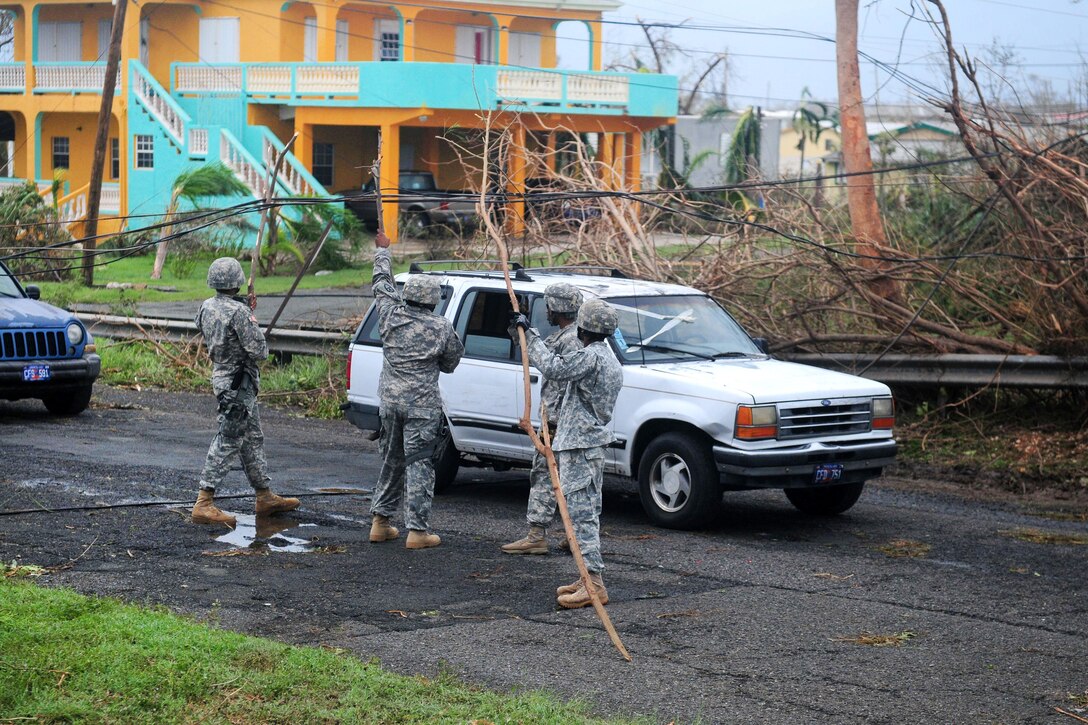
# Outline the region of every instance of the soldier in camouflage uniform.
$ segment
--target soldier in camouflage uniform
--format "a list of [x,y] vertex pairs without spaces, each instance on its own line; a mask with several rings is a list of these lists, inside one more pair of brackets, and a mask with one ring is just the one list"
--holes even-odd
[[443,412],[438,384],[439,374],[453,372],[465,351],[449,320],[433,311],[442,296],[437,278],[425,275],[412,275],[405,284],[402,297],[393,280],[388,238],[380,230],[377,235],[372,285],[383,349],[383,365],[379,381],[381,430],[380,445],[383,463],[374,492],[370,541],[376,543],[397,539],[399,532],[388,520],[400,507],[402,496],[406,501],[405,523],[409,531],[405,548],[420,549],[439,546],[440,537],[427,531],[435,483],[433,456],[439,443]]
[[222,523],[234,527],[236,519],[217,508],[213,501],[215,489],[232,467],[234,457],[239,455],[244,472],[256,494],[256,512],[259,516],[293,510],[299,507],[299,499],[280,497],[270,492],[263,446],[263,437],[257,400],[260,374],[258,364],[268,357],[268,346],[254,316],[246,302],[234,297],[246,280],[240,263],[232,257],[221,257],[209,266],[207,283],[217,294],[203,303],[195,319],[212,362],[212,386],[219,403],[218,430],[210,445],[200,480],[200,490],[190,518],[196,523]]
[[[562,476],[561,484],[576,537],[590,575],[590,582],[602,603],[609,601],[602,577],[604,566],[600,548],[599,532],[604,464],[607,447],[614,439],[609,427],[615,403],[623,382],[622,368],[606,340],[614,334],[618,322],[615,310],[603,300],[593,299],[582,304],[577,316],[578,337],[585,348],[563,355],[557,355],[548,350],[536,331],[529,328],[527,319],[520,314],[511,326],[510,333],[516,335],[518,326],[526,328],[529,359],[547,379],[566,383],[556,435],[552,444]],[[557,589],[558,604],[565,608],[580,608],[592,603],[584,584],[580,580]]]
[[[501,551],[511,554],[548,554],[546,531],[555,516],[557,505],[545,456],[536,451],[533,459],[530,474],[531,486],[527,510],[528,534],[522,539],[502,546]],[[574,324],[578,310],[582,303],[582,294],[575,286],[565,283],[557,283],[548,286],[544,293],[548,322],[559,328],[544,340],[544,345],[556,355],[562,355],[583,348],[577,336],[577,328]],[[561,410],[562,396],[566,388],[566,383],[552,380],[545,376],[540,388],[542,418],[546,412],[550,430],[550,436],[554,437]]]

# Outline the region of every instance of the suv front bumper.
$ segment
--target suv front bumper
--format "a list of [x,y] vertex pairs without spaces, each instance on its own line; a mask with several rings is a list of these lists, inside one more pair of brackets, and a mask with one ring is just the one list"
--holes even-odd
[[[101,357],[95,353],[86,353],[82,358],[4,361],[0,362],[0,399],[16,400],[27,398],[38,398],[58,392],[92,385],[101,372]],[[25,365],[44,364],[50,367],[50,378],[44,381],[30,382],[23,381],[23,370]]]
[[842,477],[836,482],[841,484],[862,482],[879,476],[884,467],[893,463],[897,452],[897,443],[892,439],[856,443],[834,444],[814,442],[784,450],[778,449],[747,451],[721,446],[714,446],[713,454],[723,487],[732,489],[825,487],[830,484],[815,482],[815,469],[822,464],[838,464],[842,466]]

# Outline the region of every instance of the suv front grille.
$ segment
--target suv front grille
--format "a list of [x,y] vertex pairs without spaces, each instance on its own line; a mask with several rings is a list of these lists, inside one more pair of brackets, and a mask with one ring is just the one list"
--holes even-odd
[[0,359],[54,359],[70,357],[67,337],[64,330],[19,330],[0,332]]
[[779,439],[811,438],[832,435],[860,433],[869,432],[871,424],[871,404],[867,400],[863,402],[845,404],[819,405],[804,404],[793,407],[783,406],[779,407]]

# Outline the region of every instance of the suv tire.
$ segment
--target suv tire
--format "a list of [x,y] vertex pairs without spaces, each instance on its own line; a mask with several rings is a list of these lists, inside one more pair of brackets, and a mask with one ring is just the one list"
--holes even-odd
[[460,455],[455,446],[451,434],[447,433],[437,449],[434,459],[435,485],[435,494],[441,494],[448,490],[454,482],[459,470]]
[[673,432],[660,435],[648,445],[641,458],[639,469],[639,488],[642,505],[649,519],[658,526],[677,529],[694,529],[709,523],[719,511],[721,500],[721,490],[718,472],[708,447],[693,436],[684,433]]
[[43,398],[44,405],[53,415],[72,416],[80,414],[88,407],[92,393],[92,386],[88,385],[68,392],[54,394]]
[[858,482],[831,486],[824,488],[801,488],[785,489],[786,498],[799,510],[807,514],[822,516],[830,516],[840,514],[851,508],[859,498],[864,488],[864,482]]

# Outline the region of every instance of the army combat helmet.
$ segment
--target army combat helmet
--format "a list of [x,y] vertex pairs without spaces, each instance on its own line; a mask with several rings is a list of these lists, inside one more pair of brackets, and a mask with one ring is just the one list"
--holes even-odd
[[426,275],[417,274],[409,276],[403,287],[403,296],[406,302],[413,303],[425,307],[434,308],[440,300],[441,294],[440,284],[436,278]]
[[245,284],[245,276],[241,264],[234,257],[221,257],[213,261],[209,268],[207,278],[207,284],[210,288],[218,290],[239,289]]
[[544,294],[547,309],[551,312],[563,314],[573,314],[577,312],[582,304],[582,292],[572,285],[567,283],[554,283],[547,287]]
[[576,323],[579,328],[588,332],[609,336],[614,333],[618,324],[618,317],[614,308],[605,301],[595,298],[587,301],[579,308]]

